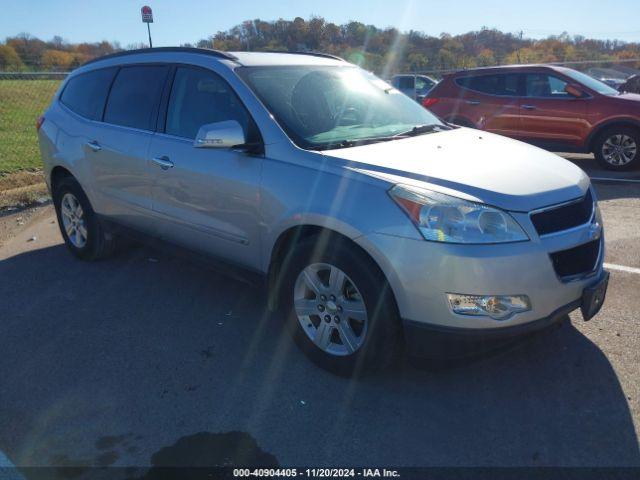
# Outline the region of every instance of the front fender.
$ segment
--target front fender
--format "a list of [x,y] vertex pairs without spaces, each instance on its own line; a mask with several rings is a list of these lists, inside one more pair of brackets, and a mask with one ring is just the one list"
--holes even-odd
[[268,158],[264,160],[261,190],[261,271],[268,271],[274,247],[282,233],[294,227],[315,226],[336,232],[350,239],[354,239],[374,231],[382,231],[405,235],[418,234],[407,217],[389,196],[387,192],[391,185],[389,181],[377,178],[348,168],[348,162],[338,162],[314,153],[310,155],[298,155],[295,163]]

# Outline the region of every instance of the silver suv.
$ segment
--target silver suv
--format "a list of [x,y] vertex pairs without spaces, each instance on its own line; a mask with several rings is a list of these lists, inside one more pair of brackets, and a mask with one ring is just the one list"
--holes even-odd
[[117,54],[92,61],[73,72],[59,90],[40,123],[39,140],[47,178],[66,245],[78,257],[92,261],[111,253],[119,237],[133,233],[211,256],[260,275],[269,287],[269,309],[278,312],[299,346],[313,360],[329,370],[345,373],[386,364],[403,342],[411,353],[429,356],[466,355],[470,346],[498,343],[557,322],[578,307],[588,320],[602,305],[609,275],[603,269],[603,233],[595,195],[585,172],[553,154],[504,137],[449,125],[377,77],[340,59],[323,54],[229,53],[198,49],[158,48]]

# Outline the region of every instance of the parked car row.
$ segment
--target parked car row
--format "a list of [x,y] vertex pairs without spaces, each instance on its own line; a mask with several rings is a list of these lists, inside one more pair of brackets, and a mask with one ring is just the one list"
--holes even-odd
[[629,76],[629,74],[625,72],[611,68],[594,67],[588,69],[584,72],[590,76],[608,85],[617,90],[619,90],[621,86]]
[[618,65],[614,68],[591,68],[584,72],[623,93],[635,93],[640,94],[640,70],[623,65]]
[[480,129],[521,140],[553,151],[570,152],[593,152],[597,160],[603,167],[614,170],[624,170],[637,167],[640,163],[640,94],[623,93],[583,73],[565,67],[542,65],[520,65],[467,70],[447,75],[431,89],[422,101],[423,106],[450,123]]

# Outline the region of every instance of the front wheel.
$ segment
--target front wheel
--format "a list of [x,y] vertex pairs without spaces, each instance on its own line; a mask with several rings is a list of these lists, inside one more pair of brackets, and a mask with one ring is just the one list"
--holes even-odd
[[398,353],[400,331],[397,310],[389,287],[381,272],[364,253],[340,240],[327,242],[311,239],[297,246],[286,261],[287,267],[281,289],[281,301],[288,328],[299,347],[314,363],[336,374],[350,376],[360,372],[377,369],[389,365]]
[[640,131],[636,129],[628,127],[612,127],[601,134],[598,138],[595,145],[594,152],[596,160],[605,168],[611,170],[625,170],[636,168],[640,165],[640,152],[638,151],[640,146]]

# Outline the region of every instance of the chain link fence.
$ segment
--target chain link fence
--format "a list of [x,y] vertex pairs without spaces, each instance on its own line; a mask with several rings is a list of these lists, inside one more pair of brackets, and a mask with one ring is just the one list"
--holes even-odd
[[0,176],[20,170],[36,170],[40,168],[40,158],[35,126],[37,118],[45,111],[52,97],[67,73],[35,72],[0,72]]

